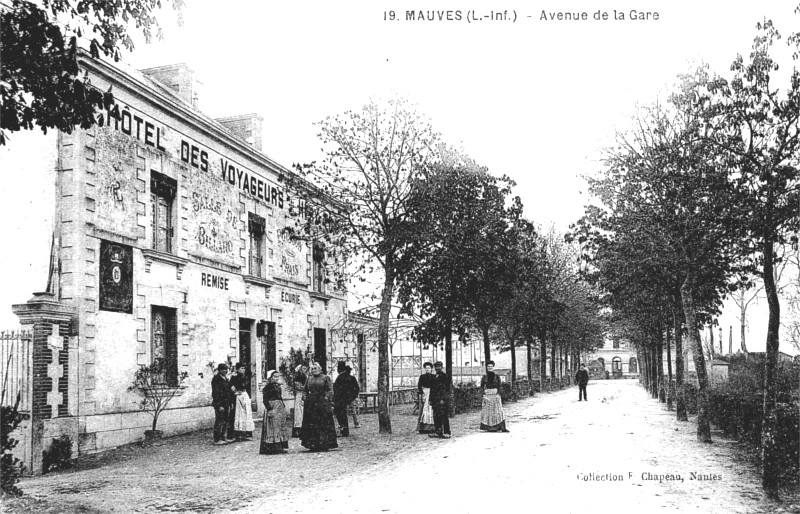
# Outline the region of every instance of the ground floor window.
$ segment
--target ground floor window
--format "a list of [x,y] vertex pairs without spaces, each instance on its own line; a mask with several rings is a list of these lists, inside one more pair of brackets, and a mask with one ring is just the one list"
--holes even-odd
[[166,385],[178,386],[178,367],[177,322],[176,309],[159,306],[151,306],[152,328],[151,332],[152,350],[152,364],[162,366]]

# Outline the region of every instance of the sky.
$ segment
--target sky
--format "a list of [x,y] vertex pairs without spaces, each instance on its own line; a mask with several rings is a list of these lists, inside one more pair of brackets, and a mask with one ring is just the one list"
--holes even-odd
[[[371,100],[402,96],[414,103],[447,143],[461,148],[496,175],[508,174],[517,184],[514,192],[522,198],[526,215],[536,223],[563,231],[581,216],[587,198],[584,174],[597,172],[602,149],[613,143],[615,132],[627,128],[637,105],[652,103],[676,81],[676,76],[700,62],[708,62],[712,70],[724,73],[737,53],[748,53],[757,23],[767,16],[786,32],[800,27],[800,14],[793,14],[793,0],[731,3],[720,1],[655,1],[619,2],[615,0],[499,2],[391,1],[288,2],[188,0],[179,26],[169,9],[158,17],[166,35],[162,41],[139,45],[123,61],[138,69],[182,62],[193,68],[202,86],[199,96],[200,110],[215,118],[255,112],[264,117],[263,152],[285,166],[320,159],[316,121],[358,107]],[[3,251],[5,283],[16,285],[0,293],[0,307],[26,301],[45,279],[40,249],[49,245],[48,183],[40,177],[6,175],[8,181],[0,197],[4,221],[0,235],[15,248],[30,239],[37,252]],[[588,15],[586,21],[541,20],[557,12]],[[437,15],[434,21],[408,21],[407,10],[419,13]],[[631,9],[658,14],[658,19],[631,19]],[[1,328],[13,326],[14,317],[0,311]],[[608,20],[593,20],[595,12],[608,13]],[[14,213],[34,211],[36,216],[19,216]],[[38,193],[31,197],[19,193],[20,189]],[[0,165],[9,158],[1,151]],[[622,12],[625,20],[613,19]]]

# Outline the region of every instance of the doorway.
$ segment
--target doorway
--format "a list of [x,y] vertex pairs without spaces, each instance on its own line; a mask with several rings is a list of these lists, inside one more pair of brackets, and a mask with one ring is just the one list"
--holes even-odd
[[326,374],[328,373],[327,366],[327,350],[326,329],[314,328],[314,359],[322,367],[322,372]]
[[254,361],[252,351],[252,341],[254,320],[246,318],[239,318],[239,362],[244,364],[246,372],[245,377],[245,388],[251,398],[251,404],[257,404],[257,389],[254,389],[255,381],[252,380],[253,374]]

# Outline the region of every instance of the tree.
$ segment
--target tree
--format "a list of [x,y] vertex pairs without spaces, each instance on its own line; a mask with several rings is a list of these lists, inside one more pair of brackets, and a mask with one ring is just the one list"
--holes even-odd
[[[326,156],[323,162],[296,166],[297,171],[318,189],[303,188],[309,213],[299,236],[321,241],[337,255],[336,259],[351,266],[350,272],[340,274],[337,280],[342,286],[351,278],[373,271],[379,273],[382,279],[378,331],[378,411],[380,433],[392,433],[389,413],[389,316],[396,283],[413,261],[403,257],[415,238],[409,229],[409,202],[415,182],[435,148],[436,135],[428,123],[404,99],[394,99],[382,105],[371,102],[358,111],[350,111],[319,121],[321,142],[325,145]],[[285,177],[290,183],[293,177]]]
[[[134,50],[134,44],[129,34],[131,26],[140,31],[149,43],[155,27],[159,38],[162,34],[153,13],[161,6],[160,0],[120,0],[113,2],[86,0],[42,0],[43,9],[27,0],[12,0],[12,8],[3,10],[0,16],[3,61],[0,73],[0,145],[7,144],[8,132],[33,129],[37,125],[46,133],[49,128],[69,133],[77,126],[86,129],[103,120],[102,114],[95,113],[108,108],[114,102],[111,90],[103,93],[93,88],[86,73],[82,77],[77,60],[80,49],[79,41],[84,35],[93,37],[89,42],[89,53],[95,58],[101,54],[119,61],[121,49]],[[176,11],[182,7],[183,0],[170,0]]]
[[[510,214],[505,205],[513,183],[505,177],[497,178],[489,174],[487,169],[479,166],[471,159],[452,149],[440,148],[435,162],[431,162],[414,187],[410,203],[409,231],[415,240],[403,257],[409,263],[403,267],[408,271],[399,280],[399,296],[406,309],[416,309],[429,320],[417,333],[426,335],[425,343],[437,344],[444,338],[446,372],[452,374],[452,333],[458,329],[462,331],[488,309],[479,311],[484,302],[499,300],[492,294],[499,289],[489,287],[489,277],[501,278],[497,271],[502,265],[501,257],[509,236]],[[514,199],[512,208],[516,213],[520,200]]]
[[[602,230],[629,238],[641,233],[639,245],[644,251],[641,262],[654,262],[680,280],[679,296],[687,333],[693,352],[698,381],[698,440],[710,441],[705,363],[698,327],[720,308],[721,297],[734,270],[733,263],[739,254],[741,204],[735,181],[729,180],[728,170],[732,159],[709,141],[709,135],[727,130],[708,108],[710,92],[714,85],[704,68],[698,68],[694,74],[684,76],[680,90],[673,94],[666,106],[657,105],[647,110],[635,120],[635,128],[629,137],[621,137],[620,146],[610,153],[604,178],[593,184],[593,191],[607,207],[595,217],[604,222]],[[659,302],[669,306],[668,299],[675,294],[668,277],[660,292],[648,302],[650,313],[637,319],[637,323],[647,323],[648,316],[656,322],[664,317],[670,309],[658,309]],[[661,343],[661,334],[651,334],[656,350]],[[654,354],[650,366],[660,361],[660,355]],[[634,263],[633,270],[644,271],[641,265]],[[616,251],[617,256],[627,258],[628,253]],[[654,368],[658,381],[663,372]],[[621,268],[622,277],[631,271]],[[631,252],[635,244],[626,246]],[[652,384],[654,394],[659,390]]]
[[743,212],[739,220],[747,231],[748,238],[758,255],[759,275],[762,280],[769,311],[768,317],[765,368],[764,412],[762,432],[762,484],[769,490],[775,490],[780,469],[775,437],[777,420],[776,403],[776,374],[779,348],[780,304],[774,269],[779,260],[774,248],[786,244],[790,235],[798,232],[800,217],[797,207],[800,202],[800,71],[793,66],[785,91],[776,88],[772,79],[780,67],[770,54],[772,45],[780,36],[770,20],[758,25],[760,32],[755,39],[748,61],[739,54],[730,67],[734,74],[730,81],[720,79],[712,83],[713,109],[724,129],[709,135],[708,139],[732,159],[732,171],[739,177],[736,182],[742,197]]
[[157,423],[160,415],[180,389],[182,384],[189,375],[186,371],[172,377],[165,366],[162,358],[150,365],[140,365],[134,376],[134,382],[128,389],[142,396],[140,407],[148,412],[153,417],[152,431],[157,431]]

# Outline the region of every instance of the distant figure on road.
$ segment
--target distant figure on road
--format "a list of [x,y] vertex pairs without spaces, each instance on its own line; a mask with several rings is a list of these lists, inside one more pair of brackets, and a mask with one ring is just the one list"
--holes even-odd
[[304,407],[303,395],[309,369],[305,364],[300,364],[295,369],[295,374],[293,378],[293,382],[295,398],[294,403],[294,413],[292,433],[292,437],[301,437]]
[[487,374],[481,378],[481,387],[483,390],[483,394],[480,429],[489,432],[509,432],[506,427],[500,392],[501,382],[500,378],[493,370],[495,365],[494,361],[489,360],[486,365]]
[[311,451],[325,451],[329,449],[338,447],[336,431],[332,408],[333,390],[331,378],[322,373],[321,365],[314,362],[311,366],[311,374],[306,383],[304,391],[304,411],[301,438],[301,445]]
[[430,399],[430,395],[436,376],[433,372],[433,365],[430,361],[423,364],[424,372],[419,378],[418,383],[418,404],[420,407],[417,429],[419,434],[429,434],[435,432],[435,428],[433,411]]
[[263,403],[265,408],[259,452],[261,454],[273,454],[286,453],[288,448],[289,432],[288,423],[285,405],[282,399],[282,390],[278,381],[279,373],[275,370],[269,370],[267,374],[267,381],[263,390]]
[[354,399],[358,398],[359,390],[357,382],[351,374],[352,368],[345,365],[339,373],[333,386],[334,398],[334,413],[339,426],[339,436],[344,437],[349,437],[349,426],[348,422],[347,409]]
[[230,396],[229,384],[227,378],[228,366],[221,362],[217,367],[217,372],[213,377],[211,382],[212,390],[212,404],[215,414],[215,420],[213,437],[215,445],[223,445],[228,443],[227,437],[229,417],[229,413],[232,407]]
[[235,367],[237,373],[230,380],[231,389],[234,394],[234,406],[235,411],[233,428],[234,430],[233,435],[237,441],[249,440],[253,440],[253,432],[255,428],[252,413],[251,400],[247,390],[246,364],[242,363],[237,363]]
[[575,379],[579,387],[579,401],[586,400],[588,401],[586,388],[589,380],[589,375],[587,370],[585,364],[581,364],[580,369],[576,374]]
[[429,437],[447,438],[451,438],[449,422],[449,407],[452,384],[451,379],[443,370],[443,362],[437,361],[434,365],[436,372],[430,395],[430,401],[432,405],[435,431],[434,435],[429,433]]

